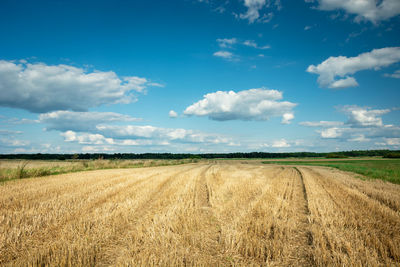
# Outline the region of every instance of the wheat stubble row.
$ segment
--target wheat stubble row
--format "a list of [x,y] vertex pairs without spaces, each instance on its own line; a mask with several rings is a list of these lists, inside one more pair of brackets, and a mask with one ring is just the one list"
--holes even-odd
[[377,182],[365,182],[354,178],[348,174],[319,167],[292,167],[223,162],[211,164],[205,163],[151,168],[93,171],[9,182],[0,186],[0,265],[64,265],[76,266],[143,265],[252,266],[269,265],[273,266],[352,265],[395,265],[400,263],[400,243],[399,186]]

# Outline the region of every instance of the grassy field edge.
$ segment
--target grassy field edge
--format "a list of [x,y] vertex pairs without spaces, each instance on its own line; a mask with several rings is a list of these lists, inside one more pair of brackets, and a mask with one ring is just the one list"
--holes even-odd
[[[193,159],[169,160],[107,160],[100,159],[96,160],[70,161],[71,165],[57,166],[30,167],[35,165],[35,161],[22,161],[15,167],[2,167],[0,164],[0,183],[6,182],[19,179],[39,177],[84,171],[88,171],[106,169],[136,168],[161,166],[178,165],[197,162],[199,160]],[[57,164],[57,162],[48,162],[51,163]]]
[[262,161],[262,163],[267,164],[294,165],[318,166],[322,166],[335,168],[343,171],[347,171],[359,174],[368,179],[378,179],[396,184],[400,184],[400,159],[374,159],[364,160],[346,160],[324,161]]

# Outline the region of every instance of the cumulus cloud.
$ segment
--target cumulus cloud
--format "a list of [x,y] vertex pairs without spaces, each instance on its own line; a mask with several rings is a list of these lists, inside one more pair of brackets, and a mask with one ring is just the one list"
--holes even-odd
[[371,69],[378,70],[383,67],[386,67],[392,64],[400,61],[400,47],[386,47],[388,48],[375,49],[370,52],[363,53],[355,57],[351,57],[349,58],[344,56],[334,57],[330,57],[318,65],[311,65],[307,68],[307,72],[317,74],[319,75],[318,82],[321,87],[338,88],[350,87],[359,85],[353,77],[349,76],[359,71]]
[[351,125],[353,127],[379,127],[383,126],[382,118],[379,116],[386,114],[390,112],[390,109],[380,109],[374,110],[367,107],[366,108],[355,106],[346,106],[342,108],[342,111],[347,114],[349,118],[347,124]]
[[115,148],[108,146],[83,146],[82,148],[82,152],[87,153],[99,153],[112,152],[116,150]]
[[338,139],[351,142],[355,141],[359,142],[361,141],[378,140],[384,138],[395,138],[400,136],[400,127],[391,125],[385,125],[381,127],[372,127],[370,128],[366,127],[362,128],[346,127],[337,127],[327,128],[318,132],[320,133],[322,138]]
[[359,85],[357,81],[352,77],[345,77],[347,78],[337,80],[331,83],[332,84],[328,87],[335,89],[335,88],[337,89],[351,87],[355,87]]
[[383,138],[382,142],[378,142],[375,144],[386,146],[400,146],[400,138]]
[[261,46],[260,46],[253,40],[247,40],[243,42],[243,45],[251,47],[258,49],[269,49],[270,47],[269,45]]
[[39,121],[47,126],[46,130],[55,130],[60,131],[66,142],[74,142],[79,144],[88,145],[125,146],[169,145],[171,142],[180,143],[224,144],[232,143],[231,139],[218,134],[206,133],[198,131],[179,128],[164,128],[147,125],[131,125],[126,123],[141,120],[130,116],[111,112],[84,112],[62,111],[57,111],[39,115]]
[[0,135],[9,135],[22,134],[22,131],[6,130],[0,130]]
[[282,92],[275,90],[270,90],[263,88],[253,89],[236,92],[232,91],[219,91],[212,93],[206,94],[203,99],[187,107],[184,113],[185,115],[206,116],[213,120],[221,121],[232,120],[258,120],[263,121],[267,120],[271,117],[283,117],[282,121],[288,123],[293,117],[293,112],[292,110],[297,104],[286,101],[280,101],[283,97]]
[[307,121],[303,122],[298,123],[303,126],[312,127],[325,127],[340,126],[344,124],[343,122],[337,121],[322,121],[314,122]]
[[[391,109],[372,109],[368,107],[361,107],[353,105],[354,106],[345,106],[339,109],[342,112],[347,115],[348,119],[346,122],[331,122],[327,121],[315,122],[302,122],[301,125],[313,127],[319,127],[323,129],[317,131],[323,139],[337,139],[342,141],[355,142],[365,142],[374,141],[375,144],[380,143],[384,140],[394,138],[398,138],[400,135],[400,127],[393,125],[385,125],[382,119],[382,115],[389,113]],[[390,144],[384,143],[388,145]]]
[[331,128],[325,129],[321,131],[321,137],[324,138],[337,138],[342,136],[344,130],[347,130],[344,128],[333,127]]
[[99,132],[106,136],[114,138],[125,139],[146,139],[163,140],[183,142],[202,143],[212,143],[217,144],[224,143],[228,143],[232,140],[216,134],[211,134],[178,128],[163,128],[146,125],[147,126],[127,125],[123,126],[117,125],[113,126],[109,125],[98,125],[97,128]]
[[276,148],[284,148],[292,146],[284,139],[280,139],[282,140],[277,140],[272,142],[271,147]]
[[0,60],[0,105],[9,107],[25,109],[37,113],[47,112],[57,110],[64,110],[85,111],[89,108],[99,106],[104,104],[125,103],[129,103],[137,100],[132,92],[143,92],[147,86],[161,86],[158,84],[151,83],[145,78],[133,76],[125,77],[120,77],[113,71],[104,72],[100,71],[95,71],[89,72],[84,69],[66,65],[47,65],[43,63],[28,63],[24,61],[17,63],[13,61]]
[[140,121],[141,119],[132,117],[130,116],[112,112],[85,112],[63,111],[55,111],[47,113],[40,114],[39,118],[39,122],[47,124],[47,129],[50,130],[68,131],[68,130],[84,132],[85,131],[95,131],[97,125],[106,123],[121,122],[127,122]]
[[77,142],[80,144],[91,144],[98,145],[109,144],[113,144],[115,143],[113,139],[111,138],[107,138],[100,134],[94,134],[86,133],[78,135],[76,132],[70,130],[60,134],[65,138],[66,143],[67,142]]
[[169,117],[172,118],[177,118],[178,116],[177,112],[173,111],[175,110],[170,110],[169,113]]
[[[161,145],[170,145],[169,141],[150,140],[140,139],[119,139],[107,138],[100,134],[83,133],[79,133],[72,131],[67,131],[59,134],[64,137],[64,142],[75,142],[81,144],[87,145],[86,147],[92,148],[96,151],[102,151],[102,148],[107,147],[111,150],[115,150],[114,146],[138,146]],[[85,150],[83,146],[83,152]]]
[[318,9],[328,11],[336,10],[341,9],[351,14],[355,14],[356,16],[355,20],[358,22],[362,20],[367,20],[376,23],[380,21],[389,19],[396,16],[400,14],[400,1],[396,0],[383,0],[379,1],[373,0],[318,0]]
[[281,123],[284,124],[290,124],[292,119],[294,119],[294,114],[292,113],[286,113],[284,114],[283,114]]
[[371,140],[372,139],[366,138],[364,134],[360,134],[358,135],[357,135],[348,140],[348,141],[353,142],[367,142]]
[[234,54],[228,51],[218,51],[214,53],[213,56],[220,57],[226,59],[232,59],[233,55]]
[[219,38],[216,40],[218,44],[221,48],[228,48],[233,47],[231,46],[237,43],[237,39],[235,38]]
[[396,70],[394,73],[390,74],[387,73],[383,75],[386,77],[395,78],[397,79],[400,79],[400,70]]
[[266,0],[245,0],[244,3],[244,4],[247,8],[247,12],[238,16],[242,19],[246,19],[250,22],[248,23],[254,23],[260,16],[260,10],[264,8],[267,4]]
[[0,138],[0,146],[9,147],[24,147],[30,144],[30,142],[25,140],[20,140],[12,138]]

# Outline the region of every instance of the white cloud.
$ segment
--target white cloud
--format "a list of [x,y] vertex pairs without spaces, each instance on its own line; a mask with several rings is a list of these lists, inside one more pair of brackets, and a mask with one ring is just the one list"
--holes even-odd
[[353,142],[366,142],[370,141],[370,139],[365,137],[365,135],[361,134],[359,135],[352,137],[354,138],[348,139],[348,141]]
[[329,87],[332,88],[341,89],[339,88],[355,87],[359,85],[357,81],[352,77],[347,77],[344,79],[340,79],[333,82],[331,84]]
[[[400,47],[386,47],[388,48],[375,49],[370,52],[367,52],[354,57],[349,58],[344,56],[334,57],[330,57],[318,65],[311,65],[307,68],[307,72],[318,74],[318,82],[321,87],[340,88],[351,86],[357,86],[358,84],[354,78],[349,76],[359,71],[371,69],[378,70],[383,67],[385,67],[400,61]],[[343,77],[343,79],[337,79],[337,77]]]
[[115,151],[115,148],[107,146],[83,146],[82,148],[82,152],[87,153],[100,153],[111,152]]
[[12,61],[0,60],[0,105],[15,108],[20,108],[39,113],[57,110],[65,110],[84,111],[91,107],[99,106],[104,104],[125,103],[135,102],[136,98],[131,92],[143,92],[149,84],[148,80],[144,78],[132,76],[128,77],[119,77],[112,71],[105,72],[99,71],[88,72],[84,69],[68,65],[47,65],[43,63],[16,63]]
[[96,127],[100,133],[105,136],[108,136],[115,139],[150,139],[157,140],[198,143],[214,143],[212,144],[228,143],[231,141],[230,139],[216,134],[211,134],[178,128],[161,128],[147,125],[147,126],[126,125],[122,126],[118,125],[113,126],[109,125],[100,125]]
[[312,27],[313,26],[308,26],[308,25],[304,27],[304,30],[307,31],[311,29]]
[[317,131],[323,139],[336,139],[349,142],[366,142],[373,141],[377,144],[384,145],[380,140],[398,138],[400,135],[400,127],[392,125],[385,125],[382,120],[381,116],[390,112],[390,109],[372,109],[368,107],[361,107],[353,105],[354,106],[345,106],[339,109],[339,110],[347,115],[348,119],[346,123],[330,121],[310,122],[302,122],[299,124],[306,126],[324,128],[321,130],[317,130]]
[[155,145],[162,146],[166,146],[170,145],[170,142],[166,141],[148,140],[138,139],[134,140],[130,139],[125,139],[123,140],[119,140],[121,141],[117,144],[123,146],[151,146]]
[[256,41],[250,40],[246,40],[246,41],[242,43],[246,46],[248,46],[256,48],[258,47],[256,43],[254,42]]
[[260,16],[260,15],[259,11],[267,5],[267,4],[266,0],[244,0],[244,4],[247,8],[247,12],[244,14],[240,14],[240,18],[242,19],[246,19],[250,22],[248,23],[254,23]]
[[274,13],[270,12],[265,14],[262,17],[257,20],[258,22],[265,23],[269,23],[272,19],[274,17]]
[[385,77],[396,78],[396,79],[400,79],[400,70],[396,70],[394,73],[390,74],[384,74]]
[[0,130],[0,135],[9,135],[22,134],[22,131],[6,130]]
[[292,113],[286,113],[284,114],[283,114],[281,123],[284,124],[290,124],[292,119],[294,119],[294,114]]
[[344,124],[343,122],[337,121],[324,121],[314,122],[307,121],[303,122],[298,123],[303,126],[312,127],[325,127],[340,126]]
[[280,139],[282,140],[277,140],[272,142],[271,147],[276,148],[284,148],[292,146],[284,139]]
[[384,143],[384,145],[395,146],[399,146],[400,144],[400,138],[385,138],[383,139],[384,141],[383,145]]
[[172,118],[177,118],[178,116],[177,112],[173,111],[175,110],[170,110],[169,113],[169,117]]
[[1,138],[0,141],[0,146],[11,147],[23,147],[29,145],[30,143],[29,141],[21,140],[10,138]]
[[115,143],[113,139],[111,138],[107,138],[100,134],[92,134],[86,133],[78,135],[76,132],[70,130],[60,134],[63,136],[66,142],[77,142],[80,144],[87,144],[98,145],[109,144],[113,144]]
[[318,9],[323,10],[330,11],[340,9],[344,10],[348,13],[357,15],[355,19],[358,22],[362,20],[368,20],[372,22],[372,23],[376,23],[380,21],[389,19],[396,16],[400,14],[400,0],[383,0],[379,1],[373,0],[318,0],[319,4]]
[[379,127],[383,126],[382,118],[378,116],[380,116],[388,113],[391,111],[388,109],[375,110],[368,108],[364,108],[356,106],[346,106],[342,108],[342,111],[346,113],[347,114],[349,118],[347,124],[351,125],[353,127]]
[[316,131],[320,133],[322,138],[331,138],[344,140],[349,141],[358,141],[356,142],[374,140],[385,138],[397,138],[400,134],[400,127],[396,126],[388,125],[384,125],[380,127],[350,127],[344,128],[346,127],[337,127],[327,128],[321,131]]
[[141,119],[132,117],[130,116],[112,112],[85,112],[63,111],[53,111],[55,112],[44,113],[39,116],[39,121],[42,123],[48,124],[47,129],[52,130],[66,131],[70,130],[83,132],[92,131],[96,130],[96,126],[100,124],[116,122],[127,122],[140,121]]
[[1,122],[8,124],[22,125],[25,124],[34,124],[39,123],[39,120],[35,120],[24,118],[17,118],[15,117],[11,118],[7,118],[3,116],[4,120]]
[[343,132],[343,128],[332,127],[332,128],[325,129],[321,131],[321,137],[324,138],[337,138],[342,136]]
[[101,146],[105,145],[109,147],[114,146],[153,146],[168,145],[172,142],[179,143],[189,143],[216,144],[227,144],[233,141],[231,139],[218,134],[206,133],[198,131],[178,128],[163,128],[147,125],[130,125],[120,124],[139,120],[130,116],[111,112],[83,112],[61,111],[40,114],[40,122],[46,124],[48,130],[56,130],[60,131],[66,142],[73,142],[84,145]]
[[217,57],[220,57],[226,59],[232,59],[233,55],[234,54],[228,51],[218,51],[213,54],[213,55]]
[[253,40],[247,40],[243,42],[243,45],[251,47],[258,49],[268,49],[271,47],[268,45],[262,46],[258,46],[258,44]]
[[216,40],[218,44],[221,48],[229,48],[233,45],[237,43],[237,39],[235,38],[219,38]]
[[165,146],[166,145],[170,145],[169,141],[146,139],[119,139],[107,138],[101,134],[81,133],[79,134],[73,131],[67,131],[59,134],[64,137],[64,142],[75,142],[79,144],[90,145],[94,150],[97,146],[99,150],[100,149],[105,146],[113,150],[116,150],[112,147],[117,146],[144,146],[161,145]]
[[286,101],[277,101],[282,99],[282,92],[275,90],[270,90],[263,88],[258,89],[253,89],[236,92],[232,91],[219,91],[212,93],[206,94],[203,99],[186,108],[184,115],[207,116],[211,119],[220,121],[231,120],[267,120],[271,117],[283,116],[290,117],[290,115],[284,115],[287,114],[293,114],[292,110],[297,104]]

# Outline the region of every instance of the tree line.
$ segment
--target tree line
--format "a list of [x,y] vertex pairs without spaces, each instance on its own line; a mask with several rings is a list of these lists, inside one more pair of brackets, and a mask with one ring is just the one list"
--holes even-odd
[[244,153],[240,152],[232,153],[209,153],[201,154],[179,153],[143,153],[139,154],[133,153],[116,153],[112,154],[100,153],[63,154],[44,154],[40,153],[32,154],[0,154],[0,159],[13,159],[36,160],[62,160],[83,159],[87,160],[102,159],[181,159],[185,159],[189,158],[198,159],[215,159],[219,158],[226,159],[240,158],[249,159],[261,158],[265,159],[288,158],[300,158],[315,157],[336,158],[359,157],[375,157],[373,156],[392,158],[400,158],[400,150],[351,150],[353,151],[330,152],[326,153],[310,152],[287,152],[281,153],[259,152],[254,152]]

